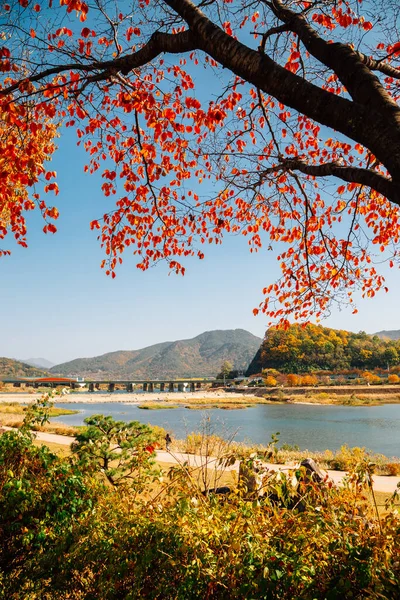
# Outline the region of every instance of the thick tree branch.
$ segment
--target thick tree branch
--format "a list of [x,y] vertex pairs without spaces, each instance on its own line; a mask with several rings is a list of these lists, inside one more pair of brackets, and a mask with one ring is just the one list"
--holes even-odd
[[288,159],[283,161],[275,167],[271,167],[268,172],[275,172],[278,170],[286,171],[291,170],[299,171],[307,175],[318,177],[334,176],[348,183],[357,183],[373,189],[380,193],[393,203],[400,205],[400,185],[395,183],[391,180],[375,172],[365,169],[348,166],[343,166],[336,162],[332,162],[319,165],[311,165],[300,159]]
[[400,111],[399,107],[384,88],[377,77],[373,73],[365,60],[360,60],[361,55],[346,44],[328,42],[319,36],[317,32],[309,25],[303,15],[284,6],[281,0],[265,0],[266,4],[270,7],[279,20],[283,21],[293,32],[297,34],[308,51],[321,62],[334,71],[346,88],[351,96],[356,102],[367,105],[386,112]]

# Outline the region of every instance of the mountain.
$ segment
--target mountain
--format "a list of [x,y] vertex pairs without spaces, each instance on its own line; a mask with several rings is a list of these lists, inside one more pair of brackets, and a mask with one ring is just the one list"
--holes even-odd
[[166,378],[205,377],[214,376],[219,372],[223,361],[230,361],[237,370],[245,370],[260,346],[262,340],[247,331],[240,329],[234,330],[219,330],[202,333],[195,338],[161,343],[137,350],[129,351],[118,351],[91,358],[81,358],[54,366],[51,370],[52,373],[71,377],[82,376],[89,378],[104,379],[112,377],[118,379]]
[[37,368],[25,363],[12,359],[4,357],[0,357],[0,377],[3,378],[33,377],[40,377],[48,375],[48,372]]
[[385,339],[396,340],[400,339],[400,330],[383,330],[373,334],[381,339]]
[[21,362],[26,364],[32,366],[45,369],[49,369],[55,365],[55,363],[51,362],[44,358],[30,358],[28,359],[21,359],[20,363]]

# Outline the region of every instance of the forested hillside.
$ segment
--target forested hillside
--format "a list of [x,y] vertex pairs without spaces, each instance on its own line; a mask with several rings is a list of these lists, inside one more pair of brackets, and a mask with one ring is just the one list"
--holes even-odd
[[361,369],[388,368],[400,363],[400,340],[384,340],[375,335],[371,336],[363,332],[356,333],[310,324],[304,327],[300,325],[293,325],[285,330],[272,327],[268,329],[260,348],[248,369],[248,376],[268,368],[273,368],[285,372],[305,372],[318,369],[330,370]]
[[48,372],[43,370],[36,367],[31,366],[25,363],[17,361],[16,360],[4,357],[0,357],[0,377],[6,378],[29,377],[39,377],[44,376],[48,374]]

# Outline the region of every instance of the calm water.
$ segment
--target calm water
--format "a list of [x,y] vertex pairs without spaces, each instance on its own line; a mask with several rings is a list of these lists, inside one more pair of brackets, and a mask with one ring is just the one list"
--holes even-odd
[[164,427],[175,437],[182,438],[188,433],[199,430],[204,419],[209,417],[211,426],[216,434],[226,437],[236,431],[235,440],[265,444],[269,442],[273,433],[280,432],[280,441],[298,446],[302,449],[316,450],[339,449],[343,444],[364,447],[370,450],[390,456],[400,457],[400,404],[366,407],[316,406],[304,405],[258,405],[247,409],[229,410],[215,409],[204,411],[181,408],[175,409],[147,410],[139,409],[136,405],[119,403],[77,404],[56,404],[60,407],[79,410],[78,414],[63,416],[53,420],[73,425],[81,425],[86,417],[93,414],[111,415],[117,420],[129,421],[134,420]]

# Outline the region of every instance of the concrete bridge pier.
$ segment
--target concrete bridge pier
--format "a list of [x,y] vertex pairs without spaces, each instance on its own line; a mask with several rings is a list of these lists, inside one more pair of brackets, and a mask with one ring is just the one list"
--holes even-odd
[[190,390],[191,392],[195,392],[195,384],[196,383],[192,382],[190,384]]
[[151,381],[148,385],[148,391],[150,392],[154,392],[154,386],[152,382]]
[[168,391],[170,392],[174,392],[174,384],[175,383],[171,382],[168,385]]
[[108,391],[110,392],[114,392],[115,390],[115,383],[109,383],[108,387]]
[[143,383],[143,392],[147,392],[148,383],[147,385],[147,383]]
[[100,385],[101,384],[97,383],[95,385],[96,390],[100,390]]
[[18,388],[21,387],[21,383],[14,383],[13,386],[14,387]]
[[201,382],[196,382],[196,389],[201,389]]
[[70,387],[73,391],[74,390],[76,389],[76,384],[73,382],[71,382]]
[[88,386],[89,393],[90,392],[94,392],[94,385],[93,383],[89,383]]
[[165,383],[160,383],[160,392],[164,392],[165,390]]
[[128,383],[126,386],[126,390],[128,393],[133,392],[133,385],[132,383]]
[[183,383],[178,383],[178,392],[183,392],[184,388],[184,387]]

